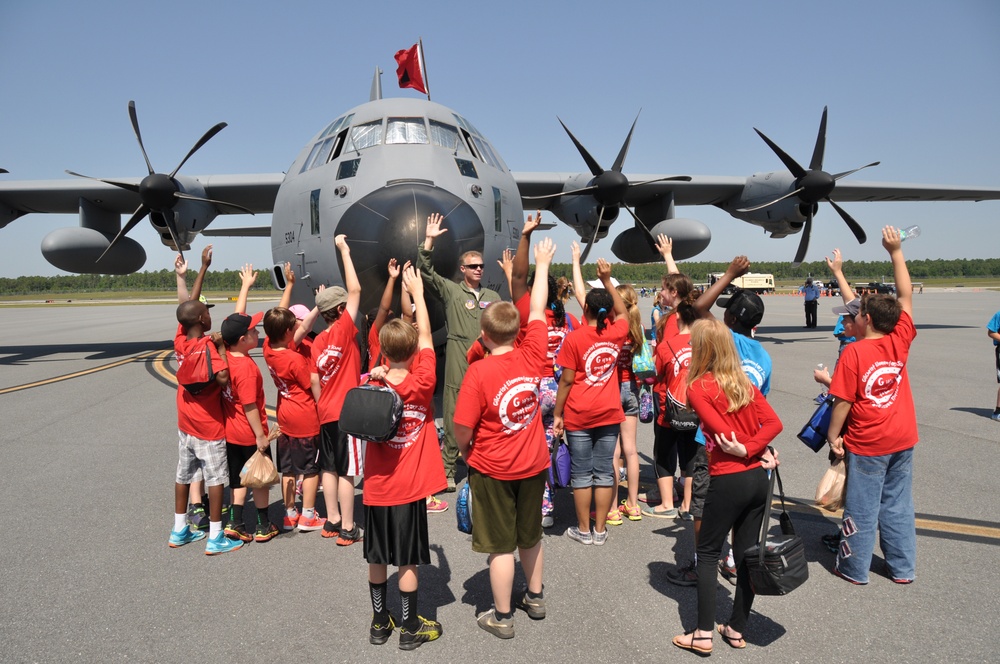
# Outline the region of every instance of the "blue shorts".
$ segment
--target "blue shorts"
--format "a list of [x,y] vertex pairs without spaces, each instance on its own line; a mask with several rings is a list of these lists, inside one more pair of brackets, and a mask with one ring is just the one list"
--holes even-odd
[[630,380],[620,383],[620,395],[622,408],[626,416],[638,416],[639,412],[639,407],[638,388],[634,380]]

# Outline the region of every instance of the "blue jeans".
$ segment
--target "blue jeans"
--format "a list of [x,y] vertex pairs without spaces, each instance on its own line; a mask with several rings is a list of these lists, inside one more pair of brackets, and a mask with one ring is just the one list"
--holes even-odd
[[579,431],[566,430],[565,434],[571,457],[571,488],[610,487],[614,485],[613,468],[613,457],[621,425],[616,423]]
[[844,576],[858,583],[867,583],[877,532],[890,577],[894,580],[912,581],[915,577],[916,541],[914,505],[912,494],[913,448],[882,456],[861,456],[848,453],[846,459],[848,476],[841,534],[841,543],[835,567]]

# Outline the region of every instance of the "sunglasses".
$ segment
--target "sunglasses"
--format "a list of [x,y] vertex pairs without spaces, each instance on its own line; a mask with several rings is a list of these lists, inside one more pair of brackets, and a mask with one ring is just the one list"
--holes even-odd
[[464,265],[463,267],[468,269],[475,270],[481,270],[485,267],[483,263],[474,263],[476,264],[472,264]]

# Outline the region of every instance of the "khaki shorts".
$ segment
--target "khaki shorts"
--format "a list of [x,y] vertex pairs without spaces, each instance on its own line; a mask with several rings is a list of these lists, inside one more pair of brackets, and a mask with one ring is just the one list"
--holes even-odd
[[473,535],[472,550],[481,553],[511,553],[517,548],[529,549],[538,544],[542,537],[541,512],[543,494],[548,473],[547,468],[534,476],[518,480],[498,480],[485,475],[470,467],[468,479],[472,495]]

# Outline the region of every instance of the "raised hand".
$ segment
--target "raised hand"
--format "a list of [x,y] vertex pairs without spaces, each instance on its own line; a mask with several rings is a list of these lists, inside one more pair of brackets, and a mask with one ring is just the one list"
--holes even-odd
[[175,259],[174,266],[175,272],[177,276],[182,277],[186,275],[188,264],[182,255],[178,253]]
[[611,265],[604,258],[599,258],[596,263],[598,279],[603,283],[605,283],[611,279]]
[[294,284],[296,279],[294,271],[291,267],[290,262],[285,262],[283,268],[286,283],[286,287],[292,287]]
[[248,263],[243,266],[240,271],[240,275],[241,281],[244,286],[252,286],[256,281],[258,274],[257,272],[253,271],[252,265]]
[[395,258],[391,258],[388,263],[387,268],[388,274],[391,279],[398,279],[400,275],[401,269],[398,264]]
[[438,213],[433,213],[428,217],[425,237],[433,239],[438,237],[448,231],[448,229],[440,227],[444,220],[444,217]]
[[202,266],[207,269],[211,265],[213,253],[213,245],[209,244],[203,249],[201,257],[202,262]]
[[843,263],[841,253],[838,247],[833,250],[833,258],[825,257],[824,258],[830,270],[833,274],[841,273]]
[[536,215],[533,217],[529,215],[522,230],[522,235],[530,235],[541,223],[541,212],[536,210]]
[[581,254],[579,242],[573,241],[571,244],[571,252],[572,258],[574,263],[579,263]]
[[408,261],[402,272],[403,285],[407,290],[415,299],[423,296],[423,284],[419,270],[416,270]]
[[534,246],[534,255],[536,265],[550,265],[554,256],[556,246],[551,238],[547,237]]
[[347,243],[345,234],[340,234],[335,237],[335,246],[342,252],[349,251],[349,247]]
[[890,253],[900,249],[902,240],[898,229],[890,225],[884,227],[882,230],[882,246]]
[[497,261],[509,282],[512,276],[514,252],[509,248],[505,248],[502,253],[502,257]]
[[734,278],[741,276],[746,273],[747,273],[750,267],[750,260],[744,255],[739,255],[734,258],[727,270],[727,273]]
[[665,234],[660,233],[657,237],[657,240],[654,244],[659,253],[664,257],[668,255],[672,255],[672,239]]

